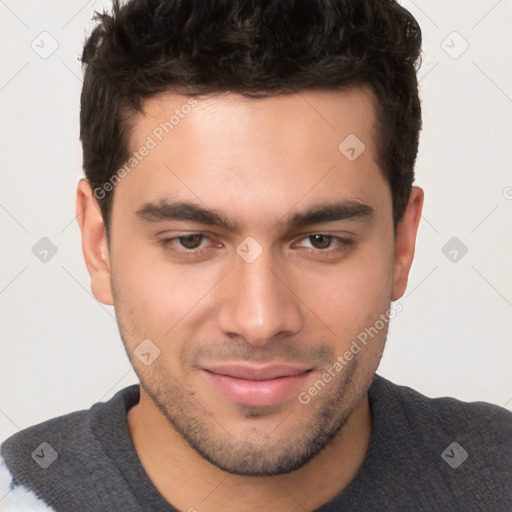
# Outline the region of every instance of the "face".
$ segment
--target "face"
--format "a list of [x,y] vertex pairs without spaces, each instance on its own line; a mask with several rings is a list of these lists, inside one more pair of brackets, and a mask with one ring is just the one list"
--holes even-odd
[[[343,92],[317,91],[253,100],[233,94],[194,100],[170,92],[145,102],[144,114],[136,115],[130,149],[138,152],[132,167],[115,186],[111,224],[109,280],[120,331],[128,355],[141,382],[141,392],[199,454],[225,471],[245,475],[271,475],[292,471],[302,466],[334,438],[368,389],[378,365],[385,342],[391,300],[397,298],[396,260],[390,187],[376,164],[375,117],[372,94],[362,88]],[[106,295],[96,286],[97,296],[107,302]],[[361,334],[374,327],[364,344]]]

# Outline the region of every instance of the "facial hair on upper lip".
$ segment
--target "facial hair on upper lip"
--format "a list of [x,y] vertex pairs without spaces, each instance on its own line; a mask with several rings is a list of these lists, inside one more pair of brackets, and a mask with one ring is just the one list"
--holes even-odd
[[333,363],[335,359],[334,349],[329,345],[324,344],[307,345],[289,340],[270,341],[264,348],[255,348],[243,340],[237,341],[231,341],[224,344],[208,343],[186,347],[181,354],[180,361],[183,368],[202,369],[209,364],[235,363],[245,363],[250,362],[269,365],[278,363],[287,364],[307,365],[308,369],[317,369]]

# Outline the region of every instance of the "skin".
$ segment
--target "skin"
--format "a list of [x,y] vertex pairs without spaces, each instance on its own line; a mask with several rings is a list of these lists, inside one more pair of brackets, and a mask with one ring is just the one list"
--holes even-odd
[[[394,234],[391,190],[376,160],[374,96],[363,87],[342,91],[311,91],[254,100],[230,93],[203,98],[115,188],[111,224],[111,245],[109,249],[99,208],[86,179],[79,182],[77,194],[77,214],[82,234],[82,246],[94,296],[102,303],[115,306],[120,332],[128,355],[141,382],[141,401],[128,412],[127,421],[136,451],[148,475],[162,495],[179,510],[218,511],[312,511],[342,491],[356,475],[364,459],[371,436],[372,422],[367,393],[384,350],[387,328],[381,330],[308,404],[300,403],[295,392],[274,406],[247,406],[233,402],[211,385],[202,368],[213,361],[304,362],[311,368],[300,390],[308,390],[350,347],[352,341],[404,294],[412,262],[424,191],[414,186],[405,213]],[[191,220],[144,220],[135,213],[147,203],[159,204],[161,200],[187,201],[218,212],[240,227],[237,232]],[[154,129],[189,99],[169,92],[146,101],[143,114],[135,115],[131,149],[140,148]],[[342,200],[368,204],[374,214],[292,228],[285,223],[296,213]],[[357,159],[351,162],[337,148],[349,134],[355,134],[367,147]],[[146,367],[133,353],[143,339],[150,339],[160,351],[159,357]],[[250,264],[235,251],[247,237],[253,237],[263,252]],[[198,249],[184,249],[183,241],[198,241]],[[189,234],[203,234],[208,238],[175,239]],[[332,238],[309,238],[318,233]],[[346,246],[336,237],[352,240]],[[173,239],[165,248],[162,239]]]

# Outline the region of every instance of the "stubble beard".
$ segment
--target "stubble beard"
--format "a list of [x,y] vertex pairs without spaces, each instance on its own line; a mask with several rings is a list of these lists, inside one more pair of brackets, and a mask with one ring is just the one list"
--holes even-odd
[[154,368],[151,373],[137,372],[142,387],[176,432],[203,458],[227,473],[243,476],[273,476],[291,472],[300,468],[318,454],[338,435],[356,406],[366,393],[366,387],[359,396],[354,396],[354,378],[357,374],[358,360],[354,359],[341,372],[339,382],[330,389],[325,389],[308,404],[300,404],[299,414],[304,415],[292,414],[275,422],[275,426],[268,434],[258,428],[257,421],[262,417],[268,419],[272,414],[271,408],[240,406],[240,415],[244,420],[251,419],[255,422],[254,429],[242,438],[236,437],[222,425],[222,418],[215,418],[197,398],[171,376],[165,377]]

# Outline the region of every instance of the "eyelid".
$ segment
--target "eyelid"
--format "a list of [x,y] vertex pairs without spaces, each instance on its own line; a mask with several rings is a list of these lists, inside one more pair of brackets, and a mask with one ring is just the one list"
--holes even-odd
[[[208,251],[218,248],[223,244],[220,242],[216,242],[214,238],[205,232],[195,232],[185,231],[170,237],[163,237],[157,242],[163,249],[177,255],[190,256],[199,256]],[[325,249],[321,249],[313,247],[302,247],[308,252],[313,252],[318,254],[322,254],[326,256],[342,253],[355,244],[355,239],[344,237],[330,233],[318,232],[319,231],[302,234],[295,238],[291,245],[299,243],[313,236],[324,236],[330,238],[336,243],[333,247],[329,247]],[[201,244],[207,239],[211,242],[205,247],[201,247],[189,249],[173,245],[181,239],[188,236],[202,236]]]
[[333,232],[328,230],[322,231],[324,230],[319,230],[313,231],[304,232],[294,236],[294,240],[301,240],[313,236],[321,236],[330,237],[334,239],[338,239],[348,241],[352,241],[357,235],[356,233],[347,231],[340,231],[338,230]]
[[314,232],[316,233],[311,233],[306,235],[302,235],[302,236],[296,239],[296,242],[300,242],[314,236],[322,236],[330,238],[335,241],[339,242],[340,244],[347,245],[354,243],[354,240],[346,237],[342,237],[337,235],[329,234],[330,233]]
[[307,236],[320,235],[343,238],[346,237],[354,237],[358,236],[358,232],[344,229],[343,230],[337,229],[333,229],[325,228],[319,227],[321,228],[313,229],[309,228],[307,231],[302,231],[293,236],[294,238],[307,237]]
[[[185,232],[174,236],[162,237],[158,242],[162,247],[167,247],[176,242],[179,242],[179,239],[184,238],[190,236],[198,236],[202,237],[201,243],[207,240],[215,242],[213,238],[207,234],[203,232]],[[208,249],[208,247],[201,247],[193,249],[188,249],[184,247],[180,247],[182,248],[177,250],[180,252],[197,252]]]

